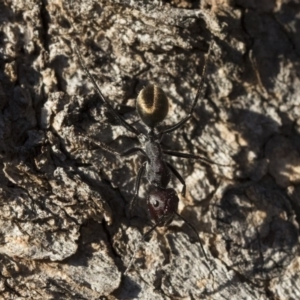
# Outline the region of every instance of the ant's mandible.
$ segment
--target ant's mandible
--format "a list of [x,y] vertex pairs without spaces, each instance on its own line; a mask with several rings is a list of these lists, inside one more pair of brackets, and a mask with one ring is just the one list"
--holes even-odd
[[[175,215],[179,217],[189,225],[197,235],[198,240],[205,257],[207,259],[202,243],[195,228],[177,212],[179,200],[177,194],[173,188],[168,187],[171,177],[171,172],[183,185],[181,193],[185,197],[186,189],[186,185],[184,180],[175,168],[170,163],[165,160],[164,155],[184,158],[197,159],[207,164],[214,164],[224,166],[201,156],[173,151],[163,149],[160,142],[164,134],[173,132],[183,126],[191,117],[202,90],[203,79],[206,71],[207,61],[212,48],[211,42],[203,69],[202,74],[195,98],[192,104],[190,111],[185,118],[173,125],[160,131],[157,130],[157,125],[165,119],[167,115],[169,106],[168,99],[163,90],[155,85],[149,85],[142,89],[137,97],[136,108],[143,123],[148,127],[148,131],[146,135],[141,133],[124,119],[111,105],[102,93],[96,81],[87,68],[77,47],[74,48],[81,66],[92,83],[99,97],[106,105],[110,113],[129,131],[138,137],[141,143],[142,147],[133,147],[118,155],[127,156],[135,154],[139,152],[145,157],[145,161],[140,168],[137,175],[135,183],[135,193],[133,198],[130,203],[130,210],[131,210],[138,196],[141,179],[144,174],[147,179],[150,187],[147,200],[148,209],[151,216],[155,223],[143,238],[149,235],[156,227],[165,226],[171,223]],[[125,272],[125,274],[131,265],[131,261]],[[102,147],[107,150],[106,146]]]

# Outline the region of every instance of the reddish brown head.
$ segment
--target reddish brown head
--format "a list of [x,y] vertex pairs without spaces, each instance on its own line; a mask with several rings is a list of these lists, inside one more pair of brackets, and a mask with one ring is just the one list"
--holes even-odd
[[155,187],[151,190],[147,201],[148,205],[148,209],[151,216],[155,223],[159,223],[159,226],[166,226],[172,221],[174,216],[174,212],[177,212],[178,207],[179,199],[174,189],[169,188],[165,189]]

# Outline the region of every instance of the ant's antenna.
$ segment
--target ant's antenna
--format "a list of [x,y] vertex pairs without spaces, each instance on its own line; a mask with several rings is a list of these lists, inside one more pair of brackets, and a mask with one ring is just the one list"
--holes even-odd
[[133,263],[136,253],[140,247],[141,243],[145,241],[148,236],[160,225],[160,222],[158,222],[154,225],[145,233],[136,246],[133,254],[128,265],[123,274],[126,275],[126,274],[130,269]]
[[[181,215],[175,211],[174,210],[175,215],[176,215],[181,219],[193,230],[197,237],[197,241],[198,240],[201,247],[201,249],[204,255],[207,262],[211,262],[211,260],[209,260],[207,256],[200,238],[194,226],[189,222]],[[214,276],[213,272],[208,263],[209,274],[212,274],[213,280],[213,288],[214,286]]]
[[194,226],[189,222],[181,215],[175,211],[174,210],[174,214],[178,216],[181,219],[193,230],[197,237],[198,242],[199,241],[201,248],[201,249],[204,255],[206,260],[208,261],[208,259],[202,243],[200,238]]
[[[128,265],[125,271],[124,270],[124,275],[129,271],[133,263],[135,255],[140,247],[141,243],[146,240],[146,238],[162,223],[159,221],[149,229],[143,236],[140,240],[136,247]],[[173,211],[173,213],[185,222],[194,232],[201,247],[201,249],[205,257],[206,261],[209,261],[200,238],[194,226],[189,222],[182,216],[178,213],[175,211]],[[209,267],[210,272],[212,273],[211,269]],[[163,219],[164,215],[160,218]]]

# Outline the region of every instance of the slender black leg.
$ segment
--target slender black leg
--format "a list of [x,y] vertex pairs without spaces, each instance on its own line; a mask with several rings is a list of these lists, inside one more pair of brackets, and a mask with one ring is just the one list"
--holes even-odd
[[127,150],[125,150],[122,154],[121,152],[120,156],[129,156],[138,152],[140,152],[145,156],[146,156],[148,160],[148,158],[147,155],[144,150],[138,147],[135,147],[131,148]]
[[196,155],[185,153],[177,152],[175,151],[163,150],[163,153],[167,155],[184,158],[197,159],[208,165],[212,164],[220,166],[230,166],[228,165],[220,164],[210,160],[204,157]]
[[89,71],[85,65],[82,57],[80,53],[78,48],[75,46],[74,48],[79,60],[81,67],[84,71],[92,83],[97,93],[100,98],[106,105],[109,111],[125,128],[131,132],[138,136],[140,133],[130,124],[126,122],[124,118],[117,113],[106,98],[105,98],[100,89],[96,81]]
[[189,112],[188,116],[183,119],[176,124],[171,126],[171,127],[165,129],[160,132],[161,135],[168,133],[169,133],[176,130],[186,123],[192,116],[191,112],[190,114]]
[[91,141],[91,143],[104,150],[107,152],[108,152],[115,155],[116,156],[120,156],[120,153],[119,153],[107,145],[99,141]]
[[145,167],[147,162],[144,162],[142,166],[140,168],[137,175],[135,183],[135,191],[134,196],[130,202],[129,210],[129,214],[131,214],[133,208],[137,197],[138,197],[139,190],[140,186],[140,182],[145,170]]
[[210,55],[213,44],[213,42],[212,41],[209,47],[207,57],[205,61],[200,80],[195,98],[193,102],[189,113],[184,119],[173,125],[168,128],[165,129],[160,132],[161,135],[166,134],[164,133],[169,133],[176,130],[186,123],[192,116],[193,111],[197,103],[201,93],[202,93],[203,83],[203,82],[205,75],[207,66],[207,62]]
[[99,141],[92,141],[92,143],[106,151],[113,154],[117,156],[129,156],[137,153],[138,152],[142,153],[147,159],[148,160],[149,160],[147,156],[147,155],[143,149],[136,147],[131,148],[121,153],[119,153],[107,145]]
[[184,180],[177,170],[169,163],[167,161],[167,165],[172,172],[181,183],[183,186],[181,193],[182,196],[185,197],[186,191],[186,184]]

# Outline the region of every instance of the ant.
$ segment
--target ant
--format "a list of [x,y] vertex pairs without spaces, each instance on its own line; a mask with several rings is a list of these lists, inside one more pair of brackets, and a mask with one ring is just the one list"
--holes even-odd
[[[120,123],[124,127],[138,138],[143,147],[133,147],[118,155],[123,156],[129,156],[137,153],[141,153],[145,157],[145,161],[139,169],[136,179],[134,196],[130,203],[129,212],[131,211],[138,196],[141,179],[144,174],[147,179],[150,187],[147,202],[149,213],[155,224],[143,235],[143,241],[157,227],[168,226],[176,215],[189,225],[196,234],[202,250],[207,261],[208,260],[203,245],[195,228],[177,212],[178,209],[179,199],[174,189],[168,187],[172,174],[181,182],[182,186],[181,194],[184,198],[186,191],[186,185],[184,180],[177,170],[171,164],[165,160],[164,155],[184,158],[197,159],[206,164],[213,164],[221,166],[226,166],[214,162],[204,157],[196,155],[162,149],[161,141],[164,134],[170,133],[182,127],[191,117],[200,95],[202,91],[203,79],[206,72],[207,61],[210,55],[213,43],[211,43],[208,52],[204,65],[200,81],[195,98],[193,101],[190,111],[185,118],[173,125],[158,132],[157,125],[166,118],[168,112],[169,104],[167,96],[160,87],[151,84],[142,89],[139,94],[136,101],[136,108],[142,122],[147,126],[148,130],[147,134],[141,133],[124,119],[111,105],[102,93],[96,81],[85,65],[82,57],[77,47],[74,48],[82,68],[92,83],[99,97],[106,105],[109,111]],[[100,143],[101,147],[110,152],[117,153]],[[125,274],[131,266],[134,255],[124,273]]]

